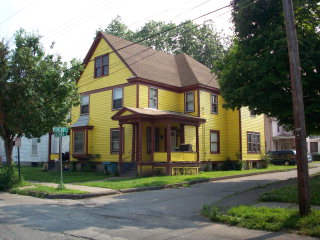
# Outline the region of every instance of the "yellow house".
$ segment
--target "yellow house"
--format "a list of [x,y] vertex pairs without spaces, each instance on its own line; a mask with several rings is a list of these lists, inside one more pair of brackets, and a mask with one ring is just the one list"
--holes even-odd
[[243,160],[255,162],[259,161],[264,150],[264,127],[263,116],[256,116],[246,108],[234,111],[222,108],[224,101],[221,96],[216,76],[209,69],[186,54],[172,55],[107,34],[99,32],[96,37],[84,60],[84,70],[77,83],[81,99],[81,105],[72,109],[72,128],[70,140],[70,152],[71,160],[81,163],[92,161],[99,165],[104,162],[112,162],[117,164],[121,173],[131,168],[135,169],[141,175],[157,173],[167,174],[194,173],[201,167],[207,166],[211,169],[228,159],[235,160],[242,156]]

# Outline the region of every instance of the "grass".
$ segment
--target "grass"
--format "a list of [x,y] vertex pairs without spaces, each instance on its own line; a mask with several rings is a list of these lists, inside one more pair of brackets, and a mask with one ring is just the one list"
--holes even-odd
[[[29,181],[33,181],[50,182],[59,183],[60,181],[60,172],[58,171],[43,172],[41,167],[24,167],[22,168],[21,169],[21,174],[24,180]],[[102,173],[92,172],[77,172],[69,171],[63,173],[63,177],[64,183],[69,183],[86,181],[103,179],[107,177],[106,175]]]
[[[260,200],[262,201],[269,202],[281,202],[298,203],[298,193],[297,184],[294,184],[280,188],[277,188],[269,192],[265,193],[260,196]],[[320,175],[315,175],[311,177],[310,178],[309,183],[311,196],[310,203],[316,205],[320,205]]]
[[35,186],[33,187],[22,189],[15,188],[10,190],[10,193],[24,195],[32,196],[37,197],[43,197],[48,194],[85,194],[89,192],[77,190],[72,189],[68,189],[64,188],[65,189],[59,189],[54,187],[42,186]]
[[166,176],[144,177],[133,178],[127,179],[107,179],[102,181],[96,182],[84,182],[79,185],[83,185],[95,187],[99,187],[115,189],[123,189],[143,187],[156,186],[161,186],[169,184],[180,183],[185,182],[187,183],[192,181],[213,178],[220,177],[237,175],[251,173],[268,171],[273,170],[282,170],[286,169],[295,168],[295,166],[277,166],[271,165],[266,169],[259,169],[243,170],[225,171],[221,171],[203,172],[197,175],[188,175]]
[[316,237],[320,237],[320,210],[313,210],[309,216],[305,217],[300,217],[297,210],[280,208],[257,207],[247,206],[239,206],[231,208],[227,210],[214,205],[209,206],[205,205],[202,210],[202,214],[211,220],[216,222],[220,222],[241,227],[252,229],[271,231],[275,231],[286,230],[300,234],[313,236]]

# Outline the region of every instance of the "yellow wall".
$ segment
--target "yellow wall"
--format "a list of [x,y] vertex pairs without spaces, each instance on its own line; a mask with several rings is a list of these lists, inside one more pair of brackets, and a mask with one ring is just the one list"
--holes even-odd
[[[242,109],[241,107],[241,119],[242,125],[241,123],[242,141],[242,154],[243,160],[260,160],[261,158],[261,154],[265,154],[265,144],[264,123],[264,115],[256,115],[255,117],[251,117],[249,109],[247,107],[243,107]],[[248,130],[250,132],[259,132],[260,134],[260,144],[261,153],[256,154],[247,152],[247,134]]]

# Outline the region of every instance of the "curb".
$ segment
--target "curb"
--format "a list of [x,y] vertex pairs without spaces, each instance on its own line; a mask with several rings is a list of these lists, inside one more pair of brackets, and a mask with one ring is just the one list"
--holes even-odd
[[[96,197],[114,195],[124,193],[129,193],[146,191],[155,190],[160,190],[172,188],[182,187],[186,185],[193,185],[197,184],[217,181],[244,177],[264,174],[281,172],[296,171],[296,169],[285,169],[281,170],[272,170],[268,171],[251,173],[243,174],[213,178],[201,179],[188,182],[183,182],[179,183],[169,184],[161,186],[155,186],[135,188],[122,189],[118,190],[114,190],[106,192],[95,193],[81,194],[48,194],[42,193],[42,198],[51,199],[82,199]],[[35,194],[40,192],[30,192]]]

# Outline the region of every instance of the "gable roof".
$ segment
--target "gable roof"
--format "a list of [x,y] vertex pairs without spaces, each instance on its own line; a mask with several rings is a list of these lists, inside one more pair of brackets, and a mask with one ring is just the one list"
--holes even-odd
[[84,63],[88,63],[92,55],[100,40],[101,39],[105,40],[119,57],[123,61],[133,74],[132,78],[139,78],[177,87],[184,87],[197,85],[201,85],[217,89],[219,89],[216,75],[212,73],[210,69],[186,54],[182,53],[183,54],[174,55],[152,49],[152,48],[133,43],[124,39],[105,33],[99,32],[88,53],[84,60]]

